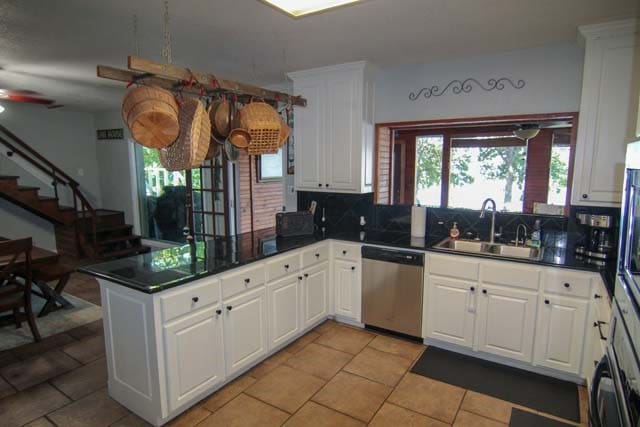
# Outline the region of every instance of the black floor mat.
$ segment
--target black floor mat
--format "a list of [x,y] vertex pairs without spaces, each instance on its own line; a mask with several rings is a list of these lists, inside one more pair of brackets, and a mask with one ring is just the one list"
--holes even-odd
[[522,370],[432,347],[428,347],[413,367],[411,372],[480,393],[486,394],[497,398],[576,422],[580,421],[578,388],[575,384]]
[[514,408],[512,411],[509,427],[571,427],[571,425],[529,412]]

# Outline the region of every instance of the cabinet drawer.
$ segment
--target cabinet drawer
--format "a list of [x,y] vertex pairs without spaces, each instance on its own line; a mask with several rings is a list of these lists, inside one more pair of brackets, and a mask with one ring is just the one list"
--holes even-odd
[[328,245],[322,245],[317,247],[306,250],[302,252],[302,267],[307,268],[325,261],[328,259]]
[[160,297],[160,303],[163,322],[165,322],[182,315],[199,310],[199,309],[218,302],[220,299],[220,280],[213,280],[202,283],[191,285],[184,288]]
[[265,278],[265,270],[263,265],[257,265],[259,266],[245,268],[239,271],[223,276],[221,280],[222,292],[222,298],[225,299],[244,291],[264,284]]
[[356,261],[360,261],[361,257],[360,245],[349,244],[345,243],[335,242],[333,244],[333,257],[336,259]]
[[267,270],[267,281],[273,281],[298,271],[300,268],[300,258],[299,251],[291,255],[279,257],[271,261],[267,262],[266,266]]
[[453,255],[431,255],[429,258],[429,272],[436,275],[468,280],[477,281],[479,276],[479,262],[462,257]]
[[544,279],[544,288],[545,292],[558,294],[562,295],[579,297],[584,298],[589,298],[591,291],[591,275],[576,273],[564,270],[561,271],[554,269],[545,271],[543,275]]
[[500,262],[487,262],[481,264],[481,279],[483,283],[489,283],[524,288],[534,290],[539,290],[540,270],[536,268],[512,263]]

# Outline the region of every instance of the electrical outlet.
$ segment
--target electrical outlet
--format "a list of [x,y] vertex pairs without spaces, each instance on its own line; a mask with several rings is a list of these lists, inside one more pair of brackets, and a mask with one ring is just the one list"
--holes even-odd
[[295,187],[293,186],[288,186],[287,188],[288,194],[292,194],[291,195],[295,194]]
[[83,177],[85,172],[84,173],[84,169],[83,168],[79,168],[78,171],[78,176]]

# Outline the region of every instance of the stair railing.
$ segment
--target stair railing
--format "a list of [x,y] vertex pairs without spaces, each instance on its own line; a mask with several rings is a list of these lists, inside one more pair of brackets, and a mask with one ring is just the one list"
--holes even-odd
[[73,198],[73,207],[75,218],[75,224],[76,244],[79,251],[83,250],[80,243],[81,236],[79,225],[79,217],[85,219],[89,218],[91,225],[91,232],[93,247],[95,247],[96,241],[97,216],[95,210],[79,188],[80,184],[17,136],[2,125],[0,125],[0,144],[4,145],[8,150],[7,155],[10,157],[16,154],[25,160],[52,179],[52,184],[56,199],[59,199],[58,185],[70,188]]

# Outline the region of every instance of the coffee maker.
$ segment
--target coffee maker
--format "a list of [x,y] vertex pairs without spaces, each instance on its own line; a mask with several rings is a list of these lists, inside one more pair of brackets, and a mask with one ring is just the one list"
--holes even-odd
[[589,263],[602,266],[609,260],[615,256],[615,247],[614,218],[609,215],[597,215],[585,213],[578,213],[576,216],[577,222],[585,227],[587,232],[583,243],[576,246],[576,253],[577,257],[582,258]]

